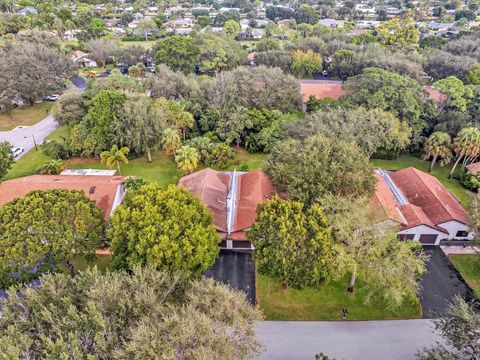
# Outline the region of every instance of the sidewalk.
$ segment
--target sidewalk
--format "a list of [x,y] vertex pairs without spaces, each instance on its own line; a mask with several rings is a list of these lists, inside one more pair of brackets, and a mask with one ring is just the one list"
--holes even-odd
[[480,254],[480,248],[476,246],[440,246],[443,251],[446,255],[455,254]]

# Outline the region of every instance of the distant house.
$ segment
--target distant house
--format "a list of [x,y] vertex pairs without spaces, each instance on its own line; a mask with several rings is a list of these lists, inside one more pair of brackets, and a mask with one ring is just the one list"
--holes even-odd
[[454,195],[443,186],[438,179],[431,175],[412,167],[396,171],[386,171],[379,169],[374,172],[377,180],[376,190],[372,200],[373,206],[384,211],[390,221],[398,226],[397,237],[404,240],[410,239],[419,241],[424,244],[439,245],[441,240],[466,240],[471,239],[473,234],[469,232],[468,221],[468,214]]
[[340,21],[335,19],[321,19],[320,21],[319,19],[319,24],[329,27],[336,28],[343,28],[344,26],[344,21]]
[[467,165],[466,166],[467,171],[475,175],[479,175],[480,173],[480,162],[477,162]]
[[87,197],[96,202],[97,207],[104,213],[105,220],[109,218],[117,206],[121,204],[125,195],[124,183],[128,177],[119,176],[85,175],[32,175],[24,177],[0,182],[0,207],[9,202],[17,198],[26,196],[30,192],[36,190],[66,189],[83,191]]
[[454,23],[439,23],[435,21],[432,21],[427,25],[428,29],[435,31],[446,31],[450,29],[454,26]]
[[264,203],[274,194],[274,189],[268,177],[259,169],[248,172],[222,172],[207,168],[183,177],[179,180],[179,186],[185,188],[198,197],[211,213],[213,218],[213,222],[222,240],[220,247],[225,249],[252,250],[252,244],[246,239],[246,231],[255,223],[257,205]]
[[150,14],[158,14],[159,12],[159,8],[155,6],[152,6],[147,8],[147,12]]
[[[310,96],[314,96],[316,99],[321,100],[327,98],[338,100],[341,96],[345,95],[345,92],[342,81],[338,80],[300,80],[301,93],[304,103],[308,102]],[[429,99],[439,106],[442,106],[446,99],[446,96],[440,92],[440,91],[429,86],[425,86],[424,91]]]
[[76,52],[75,50],[71,56],[71,58],[72,62],[79,65],[81,67],[97,67],[97,63],[93,60],[88,58],[88,54],[78,50]]
[[23,15],[37,14],[38,12],[36,8],[32,7],[25,7],[18,11],[18,14]]

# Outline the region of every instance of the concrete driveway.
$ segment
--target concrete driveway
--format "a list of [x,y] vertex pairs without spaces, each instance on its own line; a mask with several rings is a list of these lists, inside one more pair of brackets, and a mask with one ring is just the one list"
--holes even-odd
[[299,359],[314,360],[316,354],[322,352],[331,358],[351,360],[357,359],[362,360],[403,360],[414,359],[415,353],[424,347],[428,347],[441,340],[437,334],[433,335],[430,320],[418,320],[368,321],[322,322],[278,321],[265,321],[260,323],[257,328],[257,334],[267,350],[260,357],[260,359],[285,360]]
[[204,275],[215,279],[218,281],[225,283],[236,289],[244,291],[252,304],[255,304],[256,291],[255,284],[255,265],[250,252],[243,252],[221,251],[214,265],[205,272]]
[[448,308],[449,303],[452,301],[455,295],[459,295],[469,302],[474,298],[474,294],[445,254],[439,246],[424,246],[424,251],[430,258],[426,266],[426,273],[421,282],[422,289],[420,299],[422,306],[424,318],[434,318],[444,313]]
[[34,147],[34,139],[37,144],[42,144],[44,139],[52,132],[54,131],[58,124],[54,119],[52,115],[48,115],[47,117],[34,125],[30,126],[21,126],[9,131],[0,131],[0,142],[7,141],[14,147],[24,147],[24,152],[17,157],[16,160],[20,158]]

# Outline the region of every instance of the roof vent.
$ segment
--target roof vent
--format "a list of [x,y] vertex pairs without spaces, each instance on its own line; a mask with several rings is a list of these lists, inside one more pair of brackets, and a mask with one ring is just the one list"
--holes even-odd
[[89,194],[93,194],[95,192],[96,188],[96,186],[91,186],[89,192]]

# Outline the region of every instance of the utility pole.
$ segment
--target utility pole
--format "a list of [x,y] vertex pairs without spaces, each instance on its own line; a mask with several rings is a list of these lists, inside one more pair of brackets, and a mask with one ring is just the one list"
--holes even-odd
[[36,143],[34,135],[32,133],[32,138],[35,146],[35,150],[38,151],[37,143]]

